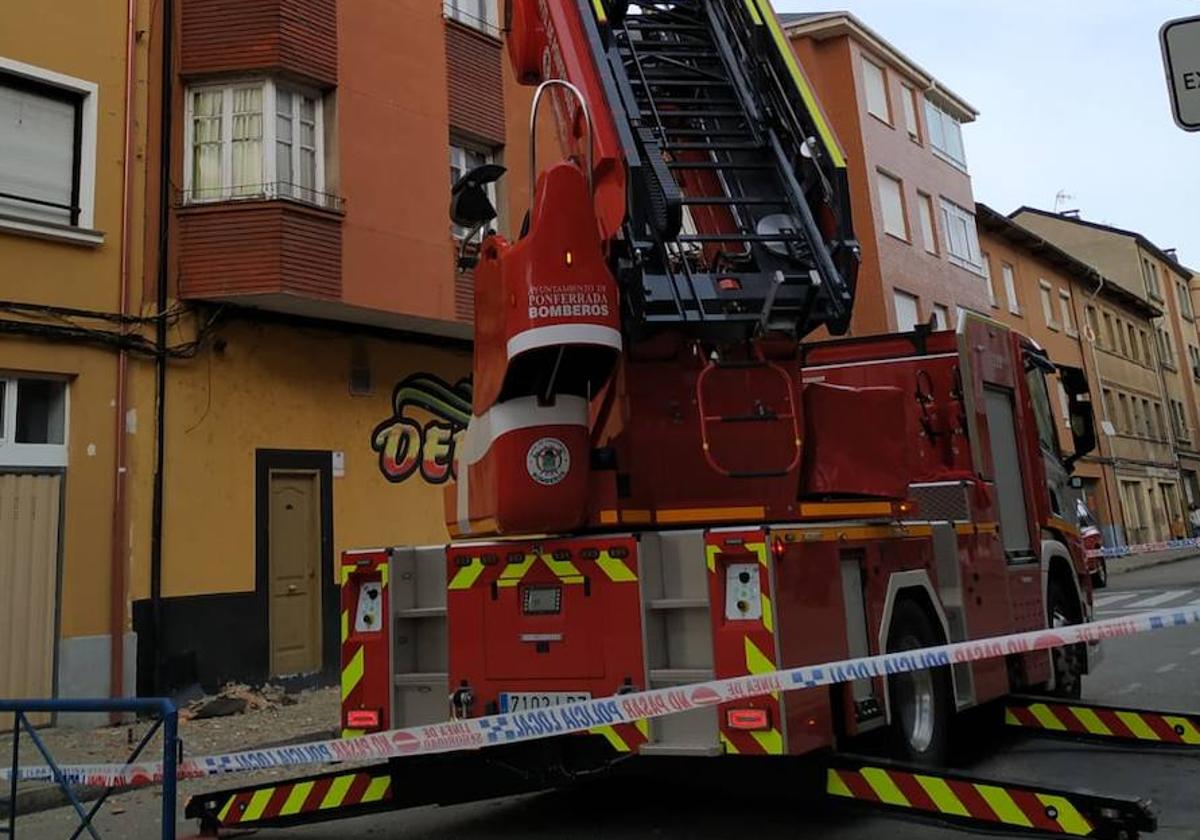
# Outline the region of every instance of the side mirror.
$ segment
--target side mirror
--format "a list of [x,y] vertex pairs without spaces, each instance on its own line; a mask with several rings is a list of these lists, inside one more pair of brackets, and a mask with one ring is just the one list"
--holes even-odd
[[1068,419],[1074,442],[1074,452],[1064,460],[1066,468],[1070,472],[1078,460],[1095,449],[1097,445],[1097,440],[1094,411],[1085,373],[1082,369],[1060,365],[1058,368],[1062,385],[1068,396],[1069,415]]
[[452,189],[450,212],[452,222],[462,227],[473,229],[481,227],[496,218],[497,212],[488,194],[487,186],[499,180],[507,171],[505,167],[495,164],[485,164],[469,171],[461,177]]

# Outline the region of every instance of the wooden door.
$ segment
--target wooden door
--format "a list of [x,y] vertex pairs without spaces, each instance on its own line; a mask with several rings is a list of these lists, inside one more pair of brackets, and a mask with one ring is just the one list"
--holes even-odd
[[285,676],[315,672],[321,667],[321,562],[320,475],[306,471],[271,471],[269,475],[269,521],[268,525],[271,676]]
[[[62,475],[0,474],[0,697],[20,699],[53,697],[55,657],[61,486]],[[44,723],[49,720],[43,715],[30,715],[31,722]],[[10,726],[11,716],[0,715],[0,726]]]

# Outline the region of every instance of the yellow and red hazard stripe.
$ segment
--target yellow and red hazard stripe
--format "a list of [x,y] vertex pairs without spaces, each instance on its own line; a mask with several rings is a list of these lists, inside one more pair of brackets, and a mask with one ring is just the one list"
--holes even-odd
[[[778,670],[775,635],[775,615],[770,570],[770,556],[763,532],[757,529],[742,531],[710,532],[706,537],[706,560],[709,578],[711,612],[714,630],[714,671],[718,678],[769,673]],[[777,693],[722,705],[719,710],[719,739],[727,754],[748,755],[781,755],[785,753],[781,698]],[[754,620],[728,621],[725,616],[725,568],[728,563],[755,564],[759,573],[760,617]],[[725,713],[734,709],[759,709],[767,711],[767,727],[760,729],[736,729],[728,725]]]
[[826,792],[832,796],[959,819],[966,819],[1062,835],[1088,837],[1094,830],[1093,822],[1066,795],[1017,786],[988,783],[876,766],[850,768],[827,768]]
[[359,772],[331,775],[314,779],[263,787],[231,794],[217,810],[217,819],[221,827],[255,825],[339,809],[371,806],[389,802],[393,796],[390,773]]
[[379,729],[386,729],[389,723],[390,699],[390,637],[385,622],[377,631],[360,633],[354,630],[355,616],[362,583],[379,581],[381,597],[380,612],[385,617],[389,615],[389,554],[385,551],[349,552],[343,556],[339,581],[341,588],[341,612],[340,616],[342,737],[349,738],[363,735],[365,730],[349,727],[350,712],[361,710],[378,711]]
[[1005,722],[1007,726],[1050,733],[1075,735],[1129,741],[1195,746],[1200,746],[1200,716],[1099,706],[1100,705],[1034,700],[1010,700],[1005,706]]

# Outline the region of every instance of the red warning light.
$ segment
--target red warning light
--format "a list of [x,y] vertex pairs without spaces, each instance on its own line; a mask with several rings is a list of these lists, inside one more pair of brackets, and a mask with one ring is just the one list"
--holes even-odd
[[765,730],[770,727],[770,720],[769,711],[765,709],[749,708],[745,709],[729,709],[726,714],[727,724],[730,729],[745,731],[754,731]]
[[370,709],[361,709],[359,710],[352,710],[347,713],[347,722],[348,728],[357,729],[377,729],[380,725],[380,714],[378,710]]

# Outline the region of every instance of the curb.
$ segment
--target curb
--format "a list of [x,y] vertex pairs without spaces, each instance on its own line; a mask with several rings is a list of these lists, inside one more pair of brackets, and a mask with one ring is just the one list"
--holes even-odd
[[1200,556],[1200,551],[1189,551],[1182,554],[1170,556],[1163,556],[1145,555],[1141,558],[1136,557],[1130,558],[1115,558],[1121,560],[1130,562],[1123,562],[1120,566],[1116,566],[1111,559],[1109,563],[1109,576],[1117,575],[1194,559]]
[[[11,812],[15,810],[16,818],[69,805],[70,801],[61,788],[53,782],[40,782],[23,788],[18,788],[14,808],[7,798],[8,790],[0,790],[0,820],[7,820]],[[322,729],[274,742],[258,745],[262,749],[270,749],[311,742],[337,736],[327,729]],[[98,786],[85,785],[71,787],[80,804],[85,804],[99,799],[105,792],[106,788]],[[123,786],[112,788],[112,795],[118,795],[136,788]]]

